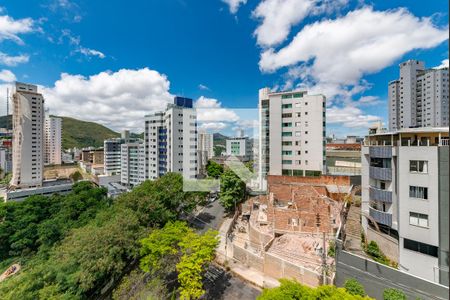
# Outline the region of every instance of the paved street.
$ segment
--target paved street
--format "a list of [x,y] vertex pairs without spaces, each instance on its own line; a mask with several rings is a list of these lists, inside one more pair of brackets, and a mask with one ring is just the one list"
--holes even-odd
[[[207,276],[211,278],[205,281],[205,287],[208,292],[206,299],[216,300],[221,299],[232,300],[236,299],[243,300],[254,300],[261,292],[260,290],[237,277],[225,272],[221,267],[213,265],[210,268],[209,274],[214,274],[214,276]],[[200,232],[204,232],[210,228],[217,230],[219,230],[220,226],[224,220],[224,210],[219,201],[217,200],[204,207],[194,218],[190,218],[190,222],[193,226],[197,227]]]

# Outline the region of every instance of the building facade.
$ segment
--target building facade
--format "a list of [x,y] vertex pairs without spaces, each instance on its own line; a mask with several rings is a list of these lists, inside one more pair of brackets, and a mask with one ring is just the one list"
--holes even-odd
[[62,119],[45,114],[44,133],[44,165],[60,165],[62,161]]
[[173,172],[182,174],[184,178],[193,179],[197,177],[198,170],[197,149],[197,119],[195,110],[193,107],[192,99],[181,97],[174,97],[174,104],[169,104],[167,108],[164,112],[157,112],[145,117],[145,176],[149,179],[155,179],[163,175],[168,172]]
[[317,176],[324,172],[326,156],[325,150],[326,136],[326,98],[322,95],[308,95],[306,91],[271,92],[269,88],[264,88],[259,91],[259,109],[260,123],[259,146],[259,163],[260,185],[264,190],[266,175]]
[[[394,241],[391,245],[398,247],[395,252],[398,256],[397,260],[399,269],[419,277],[448,286],[448,257],[449,253],[448,210],[449,201],[448,188],[448,174],[449,168],[448,159],[449,128],[425,128],[403,129],[393,132],[383,132],[375,129],[366,139],[362,151],[362,208],[362,224],[367,237],[371,230],[379,231],[379,235],[385,235],[387,240]],[[382,251],[388,252],[384,244],[379,244]]]
[[206,166],[208,162],[214,155],[214,149],[213,134],[207,133],[206,131],[202,131],[198,133],[197,144],[197,153],[198,169],[198,173],[202,175],[206,175]]
[[145,147],[143,141],[137,140],[132,142],[128,142],[121,144],[121,168],[120,172],[121,178],[121,184],[128,187],[132,187],[137,185],[141,183],[145,180],[145,171],[144,167],[145,155]]
[[42,185],[43,177],[44,149],[44,97],[37,90],[37,86],[23,83],[16,82],[15,91],[13,98],[13,173],[11,181],[12,186],[18,188],[38,187]]
[[426,69],[423,62],[415,60],[409,60],[400,64],[400,79],[389,82],[388,88],[389,106],[388,110],[389,114],[389,129],[394,131],[403,128],[428,127],[442,127],[449,126],[448,108],[449,102],[449,75],[448,68],[432,69]]
[[121,138],[114,138],[108,139],[104,141],[104,174],[108,176],[112,176],[120,174],[121,170],[121,145],[124,143],[137,141],[137,139],[130,139],[130,134],[128,130],[124,130],[121,135]]
[[239,156],[243,158],[245,159],[243,160],[251,160],[253,156],[253,145],[251,140],[247,137],[237,137],[235,138],[230,138],[226,140],[226,155]]

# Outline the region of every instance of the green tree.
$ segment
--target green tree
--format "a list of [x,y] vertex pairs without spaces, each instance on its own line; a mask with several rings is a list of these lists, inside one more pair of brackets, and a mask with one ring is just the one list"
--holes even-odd
[[227,168],[221,177],[219,198],[222,205],[228,212],[234,209],[236,205],[243,201],[245,198],[246,184],[231,170]]
[[74,182],[76,182],[82,179],[83,179],[83,177],[79,170],[76,171],[71,174],[70,174],[69,178]]
[[347,292],[353,295],[358,295],[364,297],[366,294],[364,288],[361,283],[360,283],[355,279],[352,278],[345,281],[344,286]]
[[162,271],[167,274],[175,267],[178,274],[178,281],[180,285],[179,291],[181,299],[196,299],[204,294],[202,283],[202,274],[207,264],[213,259],[215,250],[218,243],[217,235],[216,231],[209,230],[203,235],[198,234],[184,222],[177,221],[168,223],[161,229],[156,229],[152,231],[148,237],[141,240],[141,259],[140,266],[143,271],[150,272],[154,274]]
[[343,288],[338,288],[334,286],[326,285],[315,288],[311,288],[292,280],[282,279],[280,281],[280,286],[275,288],[269,289],[264,289],[261,295],[256,299],[261,300],[299,300],[303,299],[307,300],[314,299],[327,299],[331,300],[333,299],[348,300],[371,299],[367,297],[362,297],[358,295],[353,295],[349,293]]
[[390,288],[383,291],[383,299],[386,300],[406,300],[407,298],[404,292],[403,291],[392,288]]
[[206,167],[207,175],[210,177],[214,178],[218,178],[223,174],[224,170],[223,166],[215,162],[216,161],[209,160],[207,163]]

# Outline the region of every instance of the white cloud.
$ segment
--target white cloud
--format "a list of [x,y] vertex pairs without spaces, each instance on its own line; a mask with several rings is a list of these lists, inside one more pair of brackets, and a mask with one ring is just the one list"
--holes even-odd
[[388,66],[408,52],[414,49],[423,49],[435,47],[448,38],[448,29],[435,27],[430,18],[417,18],[405,9],[399,9],[384,11],[374,11],[372,7],[364,7],[349,13],[343,17],[332,20],[323,20],[308,25],[302,28],[287,46],[277,51],[272,48],[263,51],[259,65],[262,72],[273,72],[284,67],[296,68],[300,66],[303,73],[298,77],[310,85],[327,85],[330,90],[334,90],[334,94],[325,94],[328,98],[348,89],[347,86],[354,86],[358,89],[364,89],[364,83],[361,87],[361,79],[363,75],[376,72]]
[[2,15],[0,18],[0,41],[5,40],[12,40],[19,44],[23,44],[23,40],[18,35],[28,33],[33,31],[33,21],[31,18],[27,18],[16,20],[7,15]]
[[7,82],[13,82],[17,80],[15,74],[13,73],[9,70],[4,69],[0,71],[0,81]]
[[447,68],[449,67],[449,59],[444,59],[443,61],[442,59],[441,65],[440,65],[436,67],[434,67],[434,69],[438,69]]
[[206,123],[202,123],[199,127],[201,130],[212,131],[219,131],[224,129],[229,125],[223,122],[204,122]]
[[84,55],[89,57],[92,56],[96,56],[102,59],[106,57],[105,54],[97,50],[93,49],[85,48],[86,47],[81,47],[76,51]]
[[254,32],[257,42],[260,46],[267,47],[275,46],[285,40],[290,33],[291,27],[299,23],[309,15],[313,15],[330,14],[348,4],[348,0],[262,0],[253,12],[252,15],[261,21],[261,23]]
[[344,107],[340,107],[334,106],[327,108],[327,114],[326,118],[328,124],[338,124],[348,128],[358,128],[362,127],[367,128],[373,123],[380,120],[381,118],[377,116],[372,115],[364,114],[362,110],[354,106],[348,105]]
[[198,87],[200,90],[209,90],[211,89],[207,86],[203,84],[199,84]]
[[0,53],[0,64],[6,65],[9,66],[15,66],[22,63],[27,63],[29,60],[29,55],[22,54],[17,56],[11,56],[5,53],[1,52]]
[[257,27],[254,33],[257,39],[257,44],[264,46],[273,46],[285,40],[289,33],[292,26],[304,19],[311,10],[314,5],[315,0],[262,0],[253,12],[253,16],[261,20],[261,25]]
[[222,2],[226,3],[229,7],[230,13],[234,14],[237,13],[238,10],[241,5],[245,5],[247,1],[248,0],[222,0]]
[[46,105],[50,110],[52,114],[72,117],[89,121],[98,122],[117,131],[127,128],[142,131],[144,123],[143,116],[151,112],[165,109],[167,104],[172,101],[173,97],[169,92],[170,83],[166,76],[148,68],[138,69],[139,70],[122,69],[116,72],[103,72],[87,77],[80,75],[63,74],[53,87],[43,87],[42,91],[46,100]]
[[199,122],[220,122],[218,121],[227,122],[234,122],[239,120],[239,117],[233,110],[224,108],[221,107],[221,103],[216,99],[211,98],[207,98],[202,95],[195,103],[197,114],[197,118]]

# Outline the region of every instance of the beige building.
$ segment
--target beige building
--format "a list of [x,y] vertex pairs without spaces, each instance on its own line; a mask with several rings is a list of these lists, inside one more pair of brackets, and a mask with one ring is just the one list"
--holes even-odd
[[62,141],[61,143],[62,135],[62,119],[48,115],[45,116],[44,129],[44,164],[49,165],[60,165],[62,158]]
[[44,97],[37,90],[37,86],[23,83],[16,82],[15,91],[13,98],[13,173],[11,183],[12,187],[24,188],[41,186],[43,179],[44,145]]

